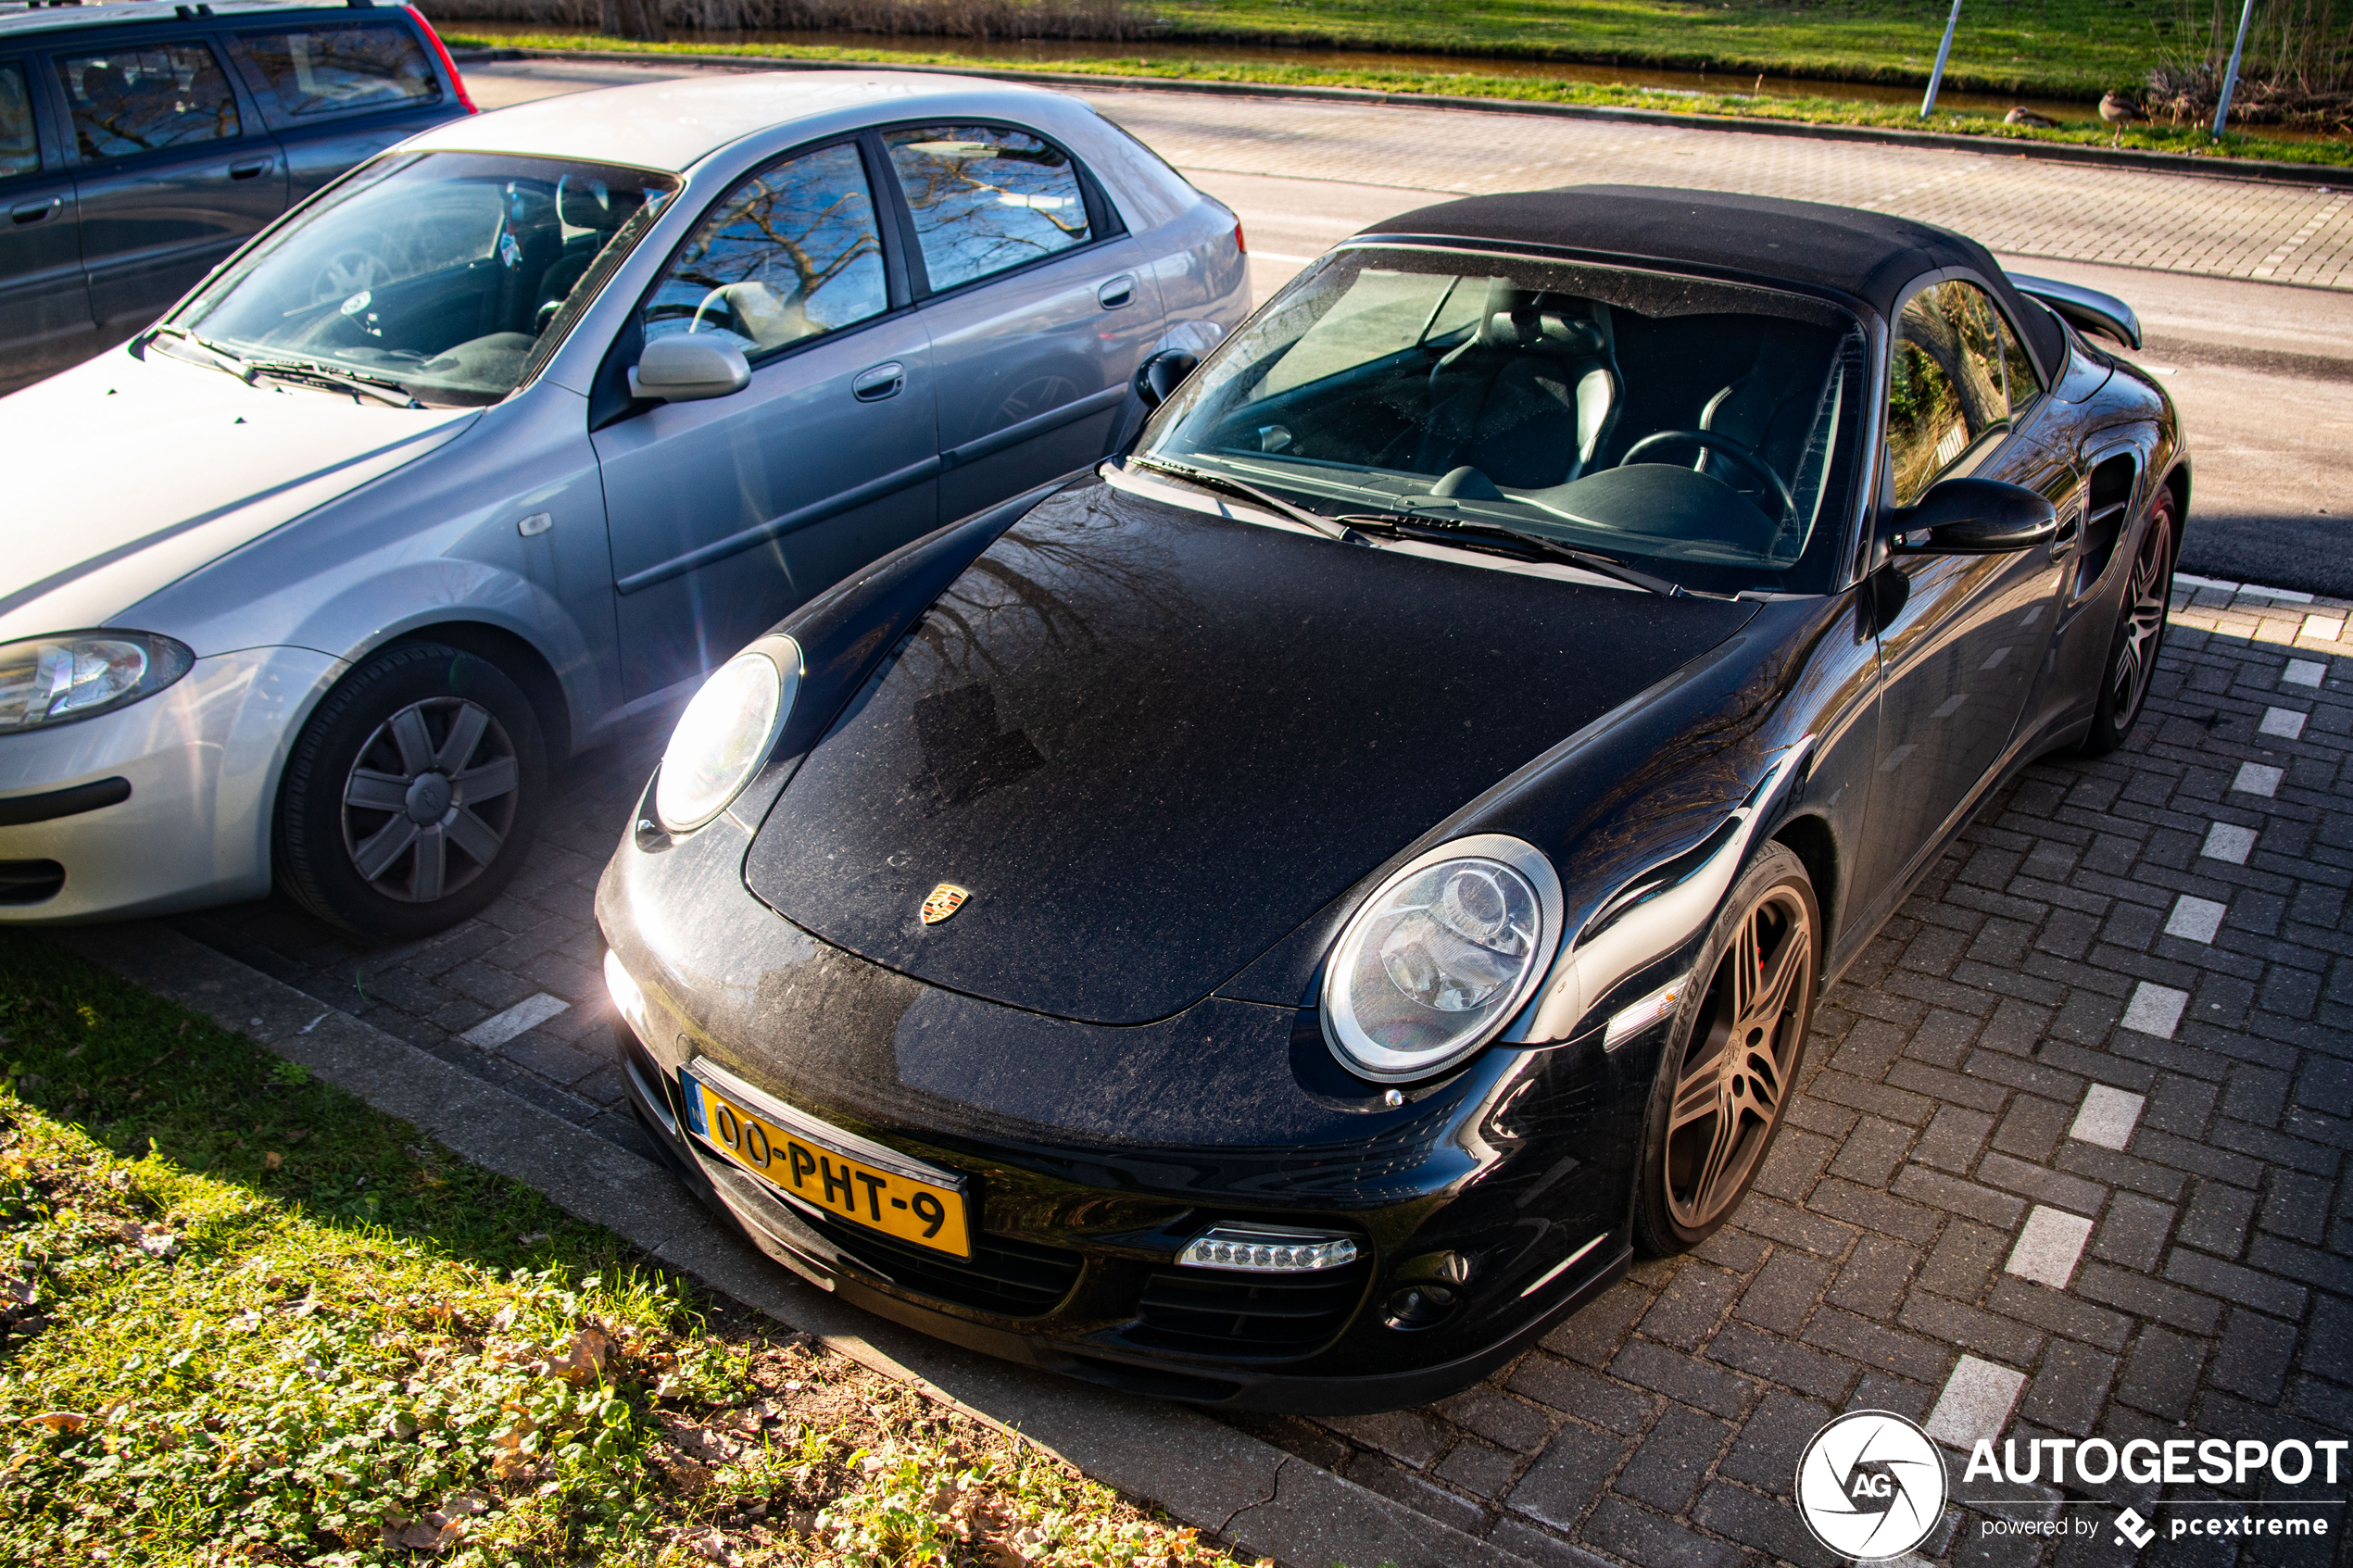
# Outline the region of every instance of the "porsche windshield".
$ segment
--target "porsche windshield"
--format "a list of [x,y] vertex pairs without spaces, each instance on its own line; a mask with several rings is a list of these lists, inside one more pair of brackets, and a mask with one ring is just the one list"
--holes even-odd
[[510,155],[443,152],[385,156],[334,185],[256,246],[170,319],[156,345],[167,352],[215,359],[234,371],[403,403],[473,405],[498,401],[554,344],[648,224],[676,181],[644,170]]
[[1390,519],[1418,533],[1494,537],[1504,528],[1598,555],[1698,592],[1820,592],[1831,585],[1855,480],[1863,401],[1864,336],[1850,314],[1800,295],[1660,273],[1446,251],[1364,248],[1330,254],[1219,348],[1150,423],[1137,456],[1144,463],[1244,483],[1326,516]]

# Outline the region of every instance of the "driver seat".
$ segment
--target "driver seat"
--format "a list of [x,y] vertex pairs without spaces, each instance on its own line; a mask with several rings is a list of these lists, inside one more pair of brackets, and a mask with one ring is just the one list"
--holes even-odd
[[[1818,332],[1793,323],[1771,322],[1761,331],[1750,369],[1708,397],[1698,417],[1696,427],[1735,439],[1794,487],[1823,390]],[[1775,509],[1755,477],[1704,450],[1697,467],[1755,500],[1769,514]]]
[[1492,283],[1481,322],[1473,337],[1432,367],[1428,420],[1413,470],[1441,475],[1467,463],[1500,485],[1533,490],[1565,484],[1580,477],[1614,426],[1623,395],[1606,305],[1516,288]]

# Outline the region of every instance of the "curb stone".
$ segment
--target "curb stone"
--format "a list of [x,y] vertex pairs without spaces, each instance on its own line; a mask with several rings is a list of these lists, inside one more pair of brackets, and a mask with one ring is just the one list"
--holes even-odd
[[816,1334],[830,1348],[1004,1430],[1017,1431],[1087,1474],[1238,1548],[1296,1568],[1342,1563],[1357,1568],[1532,1568],[1528,1562],[1185,1407],[1149,1402],[951,1348],[841,1303],[754,1252],[656,1164],[158,923],[52,931],[57,945],[256,1041],[385,1112],[408,1120],[472,1162],[533,1185],[576,1217],[611,1229],[678,1271],[792,1327]]
[[1061,87],[1305,100],[1524,115],[1914,147],[2226,180],[2324,187],[2353,186],[2353,168],[2138,151],[2027,140],[1610,107],[1342,88],[956,66],[645,51],[496,48],[452,51],[458,64],[547,60],[756,70],[860,70],[965,76]]

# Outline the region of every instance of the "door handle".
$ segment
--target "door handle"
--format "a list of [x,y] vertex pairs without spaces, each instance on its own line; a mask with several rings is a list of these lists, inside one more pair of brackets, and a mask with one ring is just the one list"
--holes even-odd
[[1135,293],[1135,279],[1131,276],[1120,276],[1101,285],[1098,290],[1098,300],[1103,309],[1115,309],[1123,307],[1131,303]]
[[10,207],[10,218],[15,224],[29,224],[42,220],[62,206],[62,197],[54,195],[47,199],[19,203]]
[[232,180],[245,180],[254,178],[265,172],[271,167],[273,159],[266,158],[230,166],[229,172]]
[[886,399],[898,394],[905,384],[903,366],[898,362],[887,362],[861,372],[852,382],[853,395],[860,401],[872,402]]

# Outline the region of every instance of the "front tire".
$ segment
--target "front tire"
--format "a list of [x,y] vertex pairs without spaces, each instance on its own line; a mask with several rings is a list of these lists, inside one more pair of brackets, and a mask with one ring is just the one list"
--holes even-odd
[[1655,1078],[1638,1160],[1631,1226],[1634,1248],[1652,1258],[1688,1250],[1719,1229],[1753,1184],[1795,1090],[1819,978],[1823,932],[1818,901],[1803,862],[1784,845],[1770,843],[1735,884],[1692,973],[1707,977],[1696,1007],[1686,1003]]
[[281,793],[276,833],[275,877],[283,892],[320,919],[361,935],[401,941],[424,936],[480,911],[501,893],[527,855],[548,784],[542,728],[527,696],[504,671],[476,655],[429,643],[387,647],[361,663],[333,689],[307,723],[290,759]]
[[2144,708],[2164,637],[2171,596],[2177,522],[2172,493],[2161,489],[2152,508],[2142,543],[2133,558],[2106,662],[2091,728],[2080,748],[2082,755],[2097,758],[2120,748]]

